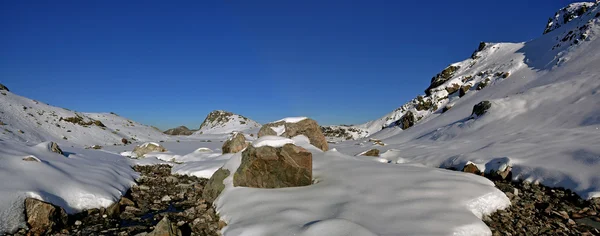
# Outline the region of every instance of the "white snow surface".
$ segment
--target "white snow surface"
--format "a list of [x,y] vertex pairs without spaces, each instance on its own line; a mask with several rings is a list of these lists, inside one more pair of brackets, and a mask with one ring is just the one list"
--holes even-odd
[[284,132],[285,134],[286,128],[285,130],[285,125],[281,125],[279,126],[271,127],[272,130],[276,132],[277,136],[281,136]]
[[283,121],[283,122],[288,123],[297,123],[303,120],[307,119],[307,117],[286,117],[288,118],[284,118],[270,123],[275,123]]
[[218,119],[211,121],[205,120],[199,129],[199,130],[193,133],[193,136],[196,136],[204,134],[228,134],[233,132],[256,133],[261,126],[259,123],[243,116],[231,113],[225,111],[218,110],[210,113],[218,114],[224,119],[220,120]]
[[[225,189],[216,201],[217,209],[220,215],[229,225],[223,229],[224,235],[264,236],[273,235],[332,235],[452,235],[491,235],[491,231],[479,218],[496,210],[507,207],[510,203],[507,197],[488,180],[479,176],[435,168],[430,168],[407,165],[384,164],[346,155],[334,150],[323,152],[307,143],[301,145],[313,153],[313,177],[317,183],[310,186],[302,187],[274,189],[264,189],[241,187],[233,187],[231,175],[224,180]],[[241,154],[237,153],[223,166],[234,174],[241,161]]]
[[286,144],[295,144],[294,140],[287,138],[279,136],[264,136],[260,138],[259,138],[252,143],[253,146],[256,147],[268,146],[275,147],[281,147],[285,145]]
[[[131,169],[128,160],[118,155],[107,152],[62,146],[65,156],[49,151],[47,142],[32,146],[23,142],[9,141],[0,141],[0,180],[0,222],[0,234],[12,231],[25,226],[24,209],[24,199],[30,196],[62,207],[69,213],[74,213],[85,209],[107,207],[116,201],[134,184],[134,180],[139,175]],[[41,162],[21,160],[28,156],[33,156]]]

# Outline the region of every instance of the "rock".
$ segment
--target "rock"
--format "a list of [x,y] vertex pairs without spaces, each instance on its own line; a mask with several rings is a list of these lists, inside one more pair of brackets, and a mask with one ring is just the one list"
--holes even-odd
[[229,176],[230,175],[230,171],[226,169],[220,168],[212,175],[202,192],[202,197],[206,200],[210,202],[212,202],[217,198],[224,188],[223,180]]
[[475,115],[475,118],[484,114],[490,109],[492,105],[491,102],[487,101],[483,101],[477,104],[473,107],[472,116]]
[[161,200],[163,202],[170,202],[172,200],[170,196],[168,195],[166,195],[162,197]]
[[128,145],[126,144],[130,143],[126,138],[122,138],[121,141],[124,145]]
[[461,68],[458,66],[448,66],[448,67],[438,74],[431,79],[431,83],[429,87],[425,90],[425,92],[427,96],[431,95],[431,90],[441,85],[452,78],[452,77],[456,71]]
[[468,85],[464,85],[460,87],[459,92],[459,97],[463,97],[468,92],[471,87],[471,85],[467,84]]
[[442,112],[443,113],[444,113],[452,108],[452,106],[451,105],[447,105],[443,107]]
[[60,148],[57,143],[53,142],[50,142],[48,146],[50,151],[57,153],[61,155],[64,155],[63,152]]
[[277,148],[268,146],[264,146],[257,148],[250,146],[242,153],[242,160],[238,170],[234,173],[233,186],[239,186],[263,188],[280,188],[287,187],[306,186],[312,184],[312,153],[301,147],[291,144],[287,144],[282,147]]
[[378,149],[372,149],[368,151],[361,154],[361,156],[369,156],[378,157],[380,152]]
[[62,208],[43,201],[38,200],[33,198],[27,198],[25,201],[25,210],[27,223],[30,228],[30,233],[33,235],[44,235],[53,231],[67,224],[68,217],[66,213]]
[[449,95],[454,93],[458,91],[461,86],[458,84],[452,84],[452,85],[445,88]]
[[155,227],[153,231],[147,234],[147,236],[180,236],[182,235],[181,231],[177,228],[177,225],[173,223],[165,216]]
[[173,135],[191,135],[194,131],[191,130],[185,126],[180,126],[175,128],[169,129],[163,132],[164,134]]
[[486,87],[491,81],[488,77],[487,79],[486,79],[478,84],[476,88],[476,90],[480,90]]
[[6,91],[10,91],[7,87],[2,84],[0,84],[0,91],[5,90]]
[[30,155],[28,156],[23,158],[22,160],[25,161],[37,162],[41,162],[38,158],[32,155]]
[[462,171],[467,173],[471,173],[479,175],[481,174],[481,172],[477,166],[473,163],[472,162],[469,162],[463,167]]
[[403,130],[407,129],[415,125],[416,119],[414,115],[411,111],[407,111],[400,119],[401,120],[396,121],[396,125],[400,126]]
[[224,142],[223,146],[222,147],[222,152],[223,154],[228,153],[236,153],[241,151],[247,147],[248,145],[245,138],[243,134],[238,132],[234,134],[231,138]]
[[97,149],[95,150],[102,149],[102,146],[98,145],[94,145],[90,147],[93,149]]
[[145,154],[153,152],[165,152],[168,150],[158,143],[148,142],[141,145],[135,147],[133,151],[137,156],[139,158],[144,156]]
[[[285,137],[290,138],[294,137],[298,135],[303,135],[307,137],[312,145],[324,151],[328,151],[328,144],[324,136],[320,127],[317,122],[311,119],[307,118],[300,121],[294,123],[290,123],[283,121],[272,123],[266,124],[262,126],[258,133],[258,138],[269,135],[277,135]],[[279,128],[282,127],[283,133],[279,134],[272,128]]]

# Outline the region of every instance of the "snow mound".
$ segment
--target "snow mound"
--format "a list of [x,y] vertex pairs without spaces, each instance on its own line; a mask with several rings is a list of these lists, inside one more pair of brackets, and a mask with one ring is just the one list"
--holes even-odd
[[288,143],[291,144],[295,144],[294,140],[279,136],[264,136],[254,141],[252,144],[255,147],[269,146],[274,147],[281,147]]
[[[0,234],[13,231],[20,227],[25,227],[23,203],[26,197],[33,197],[62,207],[69,213],[74,213],[85,209],[107,207],[116,201],[134,184],[134,179],[139,176],[130,168],[130,162],[118,155],[105,152],[75,148],[65,146],[61,147],[68,157],[47,150],[47,143],[33,146],[26,146],[23,142],[0,141],[0,180],[0,220]],[[28,156],[34,156],[39,162],[21,160]]]

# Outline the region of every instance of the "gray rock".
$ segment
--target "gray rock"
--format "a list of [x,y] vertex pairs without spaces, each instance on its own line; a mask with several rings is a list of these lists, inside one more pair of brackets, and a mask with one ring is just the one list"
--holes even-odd
[[176,224],[174,224],[165,216],[155,227],[155,229],[151,232],[146,235],[149,236],[181,236],[182,234],[180,230],[178,228]]
[[243,134],[238,132],[234,134],[231,138],[225,141],[222,147],[222,152],[223,154],[228,153],[236,153],[241,151],[247,147],[248,145],[245,138]]
[[290,138],[294,137],[298,135],[303,135],[307,137],[312,145],[324,151],[328,151],[328,144],[324,136],[320,127],[317,122],[308,118],[301,121],[294,123],[288,123],[283,121],[272,123],[266,124],[262,126],[258,133],[259,138],[264,136],[271,135],[277,135],[277,133],[271,128],[283,125],[285,128],[285,132],[281,136],[285,137]]
[[25,201],[25,210],[27,223],[30,228],[29,232],[34,235],[43,235],[48,233],[53,232],[60,227],[66,225],[68,217],[66,213],[62,208],[49,203],[32,198],[27,198]]
[[212,202],[217,198],[224,188],[223,180],[229,176],[230,175],[230,171],[226,169],[220,168],[212,175],[202,192],[202,197],[206,200],[210,202]]
[[145,154],[153,152],[165,152],[168,150],[161,145],[157,143],[148,142],[141,145],[135,147],[133,151],[137,156],[139,158],[144,156]]
[[480,116],[484,114],[490,109],[492,105],[491,102],[487,101],[482,101],[474,106],[471,115],[475,115],[476,117]]
[[163,132],[164,133],[170,135],[189,135],[193,134],[193,132],[195,131],[191,130],[185,126],[180,126],[175,128],[169,129]]
[[56,153],[63,155],[64,155],[63,152],[60,148],[57,143],[53,142],[50,142],[49,145],[49,150]]

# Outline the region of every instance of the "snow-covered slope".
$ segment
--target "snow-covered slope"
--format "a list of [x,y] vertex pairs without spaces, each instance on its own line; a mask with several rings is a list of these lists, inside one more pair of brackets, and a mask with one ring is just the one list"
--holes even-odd
[[239,115],[229,112],[221,110],[216,110],[208,114],[206,118],[201,125],[198,131],[194,133],[195,135],[202,134],[219,134],[230,133],[236,131],[244,131],[252,129],[259,128],[260,124],[254,121],[243,116]]
[[[540,182],[547,185],[565,187],[574,190],[585,198],[600,197],[600,42],[600,7],[596,4],[574,4],[587,7],[588,11],[532,41],[523,43],[485,43],[470,59],[450,65],[445,71],[432,79],[432,85],[421,99],[416,99],[383,118],[358,126],[372,132],[378,126],[393,126],[376,133],[370,133],[370,138],[381,139],[385,146],[376,146],[383,151],[382,157],[391,161],[401,163],[419,163],[431,166],[455,167],[460,168],[468,161],[476,162],[482,170],[498,160],[509,160],[513,166],[513,178]],[[368,149],[372,145],[363,140],[342,144],[338,147],[341,151],[354,154]],[[485,100],[490,101],[492,105],[487,113],[479,117],[471,117],[474,105]],[[415,125],[407,129],[400,128],[395,120],[406,115],[410,111],[415,115]],[[460,87],[471,86],[461,98],[460,92],[451,93],[456,87]]]
[[104,113],[82,113],[48,105],[44,103],[20,96],[8,91],[2,90],[0,96],[0,140],[14,140],[26,142],[37,143],[44,141],[55,141],[83,146],[121,144],[121,139],[125,138],[131,141],[153,141],[169,139],[169,136],[152,127],[132,121],[114,114]]
[[[532,61],[538,61],[534,69],[549,69],[552,65],[542,65],[538,63],[562,63],[558,59],[571,45],[575,45],[587,39],[592,33],[591,28],[599,17],[596,9],[597,3],[574,3],[559,10],[548,22],[542,38],[526,43],[481,43],[469,59],[451,64],[431,79],[431,86],[425,90],[425,94],[420,95],[398,108],[378,119],[367,122],[363,124],[347,126],[334,126],[324,127],[325,134],[330,141],[339,141],[367,137],[387,127],[396,126],[402,127],[402,119],[412,120],[417,124],[432,114],[445,112],[468,93],[477,92],[487,93],[491,90],[497,90],[494,85],[504,80],[510,80],[519,79],[512,73],[524,67],[531,67]],[[527,57],[520,56],[526,52],[522,50],[527,43]],[[555,34],[545,35],[552,31],[561,28]]]

